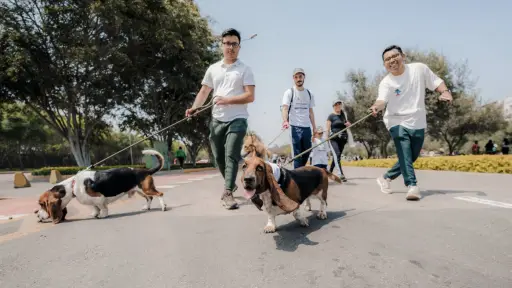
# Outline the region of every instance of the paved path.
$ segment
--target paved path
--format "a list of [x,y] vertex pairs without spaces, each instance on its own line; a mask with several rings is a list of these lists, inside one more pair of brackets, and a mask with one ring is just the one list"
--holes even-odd
[[[111,217],[106,219],[88,219],[89,209],[70,203],[70,221],[57,225],[36,223],[34,215],[3,222],[0,227],[4,234],[0,246],[0,287],[237,287],[441,287],[512,287],[512,176],[506,175],[418,171],[418,176],[424,198],[418,202],[406,202],[401,177],[392,185],[397,193],[390,195],[381,194],[374,179],[383,169],[346,167],[349,182],[340,185],[332,182],[329,192],[328,220],[322,221],[311,216],[309,228],[300,228],[291,215],[277,217],[279,231],[274,234],[263,234],[262,229],[266,222],[265,214],[251,205],[242,205],[239,210],[227,211],[220,207],[221,177],[213,177],[212,172],[174,176],[156,176],[157,186],[170,186],[162,189],[172,210],[161,213],[156,200],[151,212],[139,212],[144,201],[139,197],[121,201],[111,206]],[[318,209],[319,202],[312,200],[313,210]]]

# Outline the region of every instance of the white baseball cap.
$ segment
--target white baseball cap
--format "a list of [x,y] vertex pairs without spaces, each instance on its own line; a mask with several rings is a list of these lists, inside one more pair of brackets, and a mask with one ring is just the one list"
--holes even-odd
[[333,106],[338,103],[342,104],[344,102],[340,99],[336,99],[332,102],[332,106]]
[[293,76],[297,74],[297,73],[301,73],[305,75],[304,69],[300,68],[295,68],[293,71]]

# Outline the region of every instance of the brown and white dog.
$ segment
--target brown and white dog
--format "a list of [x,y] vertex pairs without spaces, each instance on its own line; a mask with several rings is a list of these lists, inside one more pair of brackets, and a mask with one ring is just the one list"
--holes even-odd
[[263,208],[269,218],[264,230],[268,234],[276,231],[275,217],[279,215],[287,214],[292,212],[295,219],[299,222],[301,226],[307,227],[309,224],[307,219],[299,208],[302,203],[307,201],[310,207],[309,198],[315,198],[320,200],[320,209],[317,215],[318,219],[327,219],[327,214],[325,210],[327,203],[327,195],[329,179],[342,183],[341,179],[337,176],[323,169],[313,166],[306,166],[293,170],[289,170],[278,166],[265,160],[260,157],[262,151],[260,142],[251,144],[252,139],[248,138],[244,145],[244,150],[249,153],[244,160],[241,177],[240,179],[244,188],[244,195],[247,199],[251,199],[257,207],[258,203],[252,199],[261,199]]
[[141,152],[146,155],[154,155],[158,159],[159,165],[151,169],[141,168],[117,168],[101,171],[94,171],[88,170],[79,172],[78,174],[56,185],[49,190],[42,193],[39,199],[40,208],[34,211],[41,222],[50,218],[56,224],[64,220],[67,213],[66,207],[73,198],[76,198],[79,203],[85,205],[89,205],[93,207],[92,216],[98,218],[104,218],[108,216],[108,205],[116,201],[126,195],[131,198],[136,192],[146,199],[146,205],[143,206],[143,210],[149,210],[153,197],[158,197],[162,211],[166,210],[167,206],[163,198],[164,194],[156,189],[152,175],[162,169],[164,164],[164,158],[157,150],[145,150]]

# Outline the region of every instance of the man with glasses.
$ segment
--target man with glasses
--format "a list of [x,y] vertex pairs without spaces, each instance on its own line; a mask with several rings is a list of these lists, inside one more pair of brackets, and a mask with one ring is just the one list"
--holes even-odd
[[404,184],[408,187],[407,200],[419,200],[421,197],[416,178],[413,164],[419,156],[424,141],[425,131],[427,126],[425,100],[426,88],[441,93],[439,100],[451,102],[452,96],[450,91],[439,77],[432,72],[428,66],[422,63],[415,63],[405,64],[405,55],[399,46],[394,45],[388,47],[383,51],[382,56],[385,68],[389,72],[379,84],[378,97],[371,109],[374,116],[380,111],[386,108],[383,118],[385,124],[390,133],[396,148],[398,160],[394,166],[386,173],[377,179],[383,193],[391,194],[390,182],[399,176],[403,174]]
[[[314,96],[309,90],[304,88],[305,74],[304,70],[300,68],[296,68],[293,72],[294,87],[285,91],[282,102],[282,110],[283,128],[287,129],[291,126],[292,150],[294,157],[312,147],[312,136],[314,135],[315,123],[313,108],[315,105]],[[306,165],[310,152],[294,159],[294,167],[295,169]],[[313,134],[311,128],[313,128]]]
[[233,196],[233,192],[237,189],[236,181],[238,170],[238,164],[241,159],[241,153],[243,141],[248,125],[247,121],[248,115],[247,104],[253,102],[255,98],[255,82],[252,69],[240,60],[238,56],[240,49],[240,33],[234,29],[227,29],[222,34],[223,59],[213,64],[208,68],[202,81],[202,86],[191,108],[186,110],[187,117],[194,114],[197,109],[203,105],[212,89],[214,94],[214,105],[212,109],[212,119],[209,126],[210,130],[209,140],[215,161],[225,181],[225,188],[221,198],[223,206],[227,209],[237,209],[238,205]]

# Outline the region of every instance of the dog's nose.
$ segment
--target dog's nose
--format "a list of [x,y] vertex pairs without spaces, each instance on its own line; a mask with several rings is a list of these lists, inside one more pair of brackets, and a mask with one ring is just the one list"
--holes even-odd
[[256,179],[252,176],[248,176],[244,177],[244,182],[249,183],[253,183],[255,180]]

